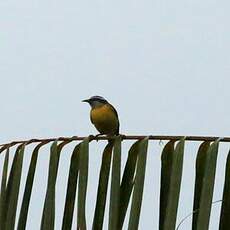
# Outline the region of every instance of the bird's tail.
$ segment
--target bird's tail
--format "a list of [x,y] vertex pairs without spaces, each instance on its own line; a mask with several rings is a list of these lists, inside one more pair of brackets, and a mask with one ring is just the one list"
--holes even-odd
[[111,143],[109,144],[114,145],[115,141],[115,139],[118,135],[119,137],[119,133],[115,134],[115,135],[110,138],[112,139],[108,139],[108,143]]

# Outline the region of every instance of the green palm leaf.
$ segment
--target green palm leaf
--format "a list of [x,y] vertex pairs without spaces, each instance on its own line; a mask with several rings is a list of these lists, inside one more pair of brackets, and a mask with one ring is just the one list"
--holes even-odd
[[79,168],[79,162],[80,148],[81,144],[78,144],[74,149],[72,154],[71,159],[69,171],[68,181],[67,186],[67,190],[65,202],[64,213],[62,223],[62,230],[69,229],[71,229],[72,225],[73,215],[74,211],[74,207],[76,195],[77,180],[78,176]]
[[113,143],[109,142],[106,146],[103,152],[102,161],[101,165],[99,181],[97,193],[97,198],[95,210],[94,214],[93,227],[94,230],[101,230],[103,227],[104,215],[105,211],[106,199],[107,195],[108,183],[110,170],[112,151],[113,147]]
[[5,158],[4,163],[2,175],[1,186],[0,203],[0,226],[4,226],[5,223],[7,206],[6,199],[6,185],[8,169],[9,157],[9,148],[8,148],[5,154]]
[[119,229],[123,229],[122,228],[127,210],[130,199],[134,184],[135,176],[135,172],[137,164],[138,155],[139,151],[140,140],[136,142],[135,142],[131,147],[128,154],[128,158],[126,163],[122,179],[120,190],[120,198],[119,217]]
[[65,145],[71,141],[67,140],[69,141],[63,141],[61,144],[57,145],[57,140],[53,142],[53,143],[50,150],[50,154],[49,171],[47,188],[44,206],[43,209],[42,219],[41,226],[41,230],[50,230],[54,229],[55,217],[55,192],[56,182],[58,170],[59,160],[61,151],[64,146]]
[[221,211],[220,219],[219,230],[225,230],[229,229],[230,223],[230,187],[230,151],[229,151],[226,164],[225,175],[225,182],[223,192],[222,204]]
[[219,140],[217,140],[213,143],[212,143],[208,150],[206,158],[205,169],[203,180],[202,189],[201,193],[199,209],[197,219],[197,230],[208,230],[209,228],[209,222],[211,210],[212,201],[214,185],[216,168],[217,154],[218,152]]
[[183,137],[177,144],[172,157],[172,164],[170,167],[171,171],[170,172],[170,182],[168,190],[167,204],[166,209],[164,220],[163,227],[164,230],[174,230],[176,225],[177,210],[178,208],[180,189],[181,185],[182,171],[183,165],[184,145],[184,139]]
[[88,157],[89,151],[89,139],[87,136],[81,144],[80,148],[79,165],[79,175],[78,194],[78,201],[77,224],[77,228],[80,230],[86,230],[86,221],[85,212],[86,194],[87,190],[88,174],[88,167],[89,155]]
[[139,145],[138,158],[136,170],[135,180],[134,185],[132,202],[131,206],[130,217],[128,227],[129,230],[137,230],[138,228],[139,223],[140,215],[142,200],[144,185],[145,174],[146,164],[147,151],[148,143],[148,138],[144,138],[146,139],[141,140],[138,145]]
[[169,194],[170,188],[171,174],[173,161],[174,145],[175,141],[169,141],[165,146],[162,152],[161,159],[161,177],[160,196],[160,207],[159,226],[159,230],[163,230],[166,213],[168,201]]
[[111,230],[117,230],[118,226],[119,216],[119,211],[120,191],[120,179],[121,159],[121,137],[119,136],[115,138],[115,139],[112,164],[112,169],[111,188],[110,197],[109,216],[109,225],[108,229]]
[[7,182],[6,201],[7,206],[6,208],[7,212],[6,217],[6,221],[4,225],[3,223],[2,229],[11,230],[13,230],[15,225],[16,212],[17,208],[18,199],[20,184],[22,171],[22,167],[24,154],[24,148],[25,148],[24,144],[21,144],[16,150],[13,161],[9,177],[8,184]]
[[32,154],[28,173],[25,187],[23,199],[21,208],[20,213],[18,225],[18,229],[25,229],[27,220],[28,212],[30,201],[32,190],[34,179],[35,171],[37,163],[38,154],[39,150],[42,146],[46,144],[46,142],[42,143],[41,143],[36,146]]
[[205,167],[207,158],[207,154],[210,146],[210,142],[203,142],[200,146],[198,152],[196,162],[196,171],[195,186],[194,197],[193,212],[194,210],[193,217],[192,228],[193,230],[197,229],[197,219],[200,206],[200,202],[202,189],[204,184],[203,184],[205,172]]

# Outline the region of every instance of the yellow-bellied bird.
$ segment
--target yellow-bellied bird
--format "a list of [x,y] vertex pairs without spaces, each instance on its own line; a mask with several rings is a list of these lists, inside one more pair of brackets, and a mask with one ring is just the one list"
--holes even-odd
[[82,101],[89,103],[91,107],[90,116],[91,121],[99,132],[100,134],[113,135],[118,135],[119,133],[119,120],[118,115],[116,110],[107,100],[100,96],[93,96],[90,98]]

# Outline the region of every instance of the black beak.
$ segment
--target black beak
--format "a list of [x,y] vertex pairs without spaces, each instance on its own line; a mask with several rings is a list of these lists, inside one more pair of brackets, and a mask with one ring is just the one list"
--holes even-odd
[[89,99],[84,99],[86,100],[82,100],[82,102],[86,102],[89,103]]

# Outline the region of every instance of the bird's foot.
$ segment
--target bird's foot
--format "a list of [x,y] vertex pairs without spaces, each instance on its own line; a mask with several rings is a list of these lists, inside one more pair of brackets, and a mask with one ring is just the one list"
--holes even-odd
[[98,134],[94,136],[95,140],[98,141],[98,137],[102,136],[106,136],[103,134]]
[[119,135],[123,141],[126,137],[126,135],[122,134],[119,134]]

